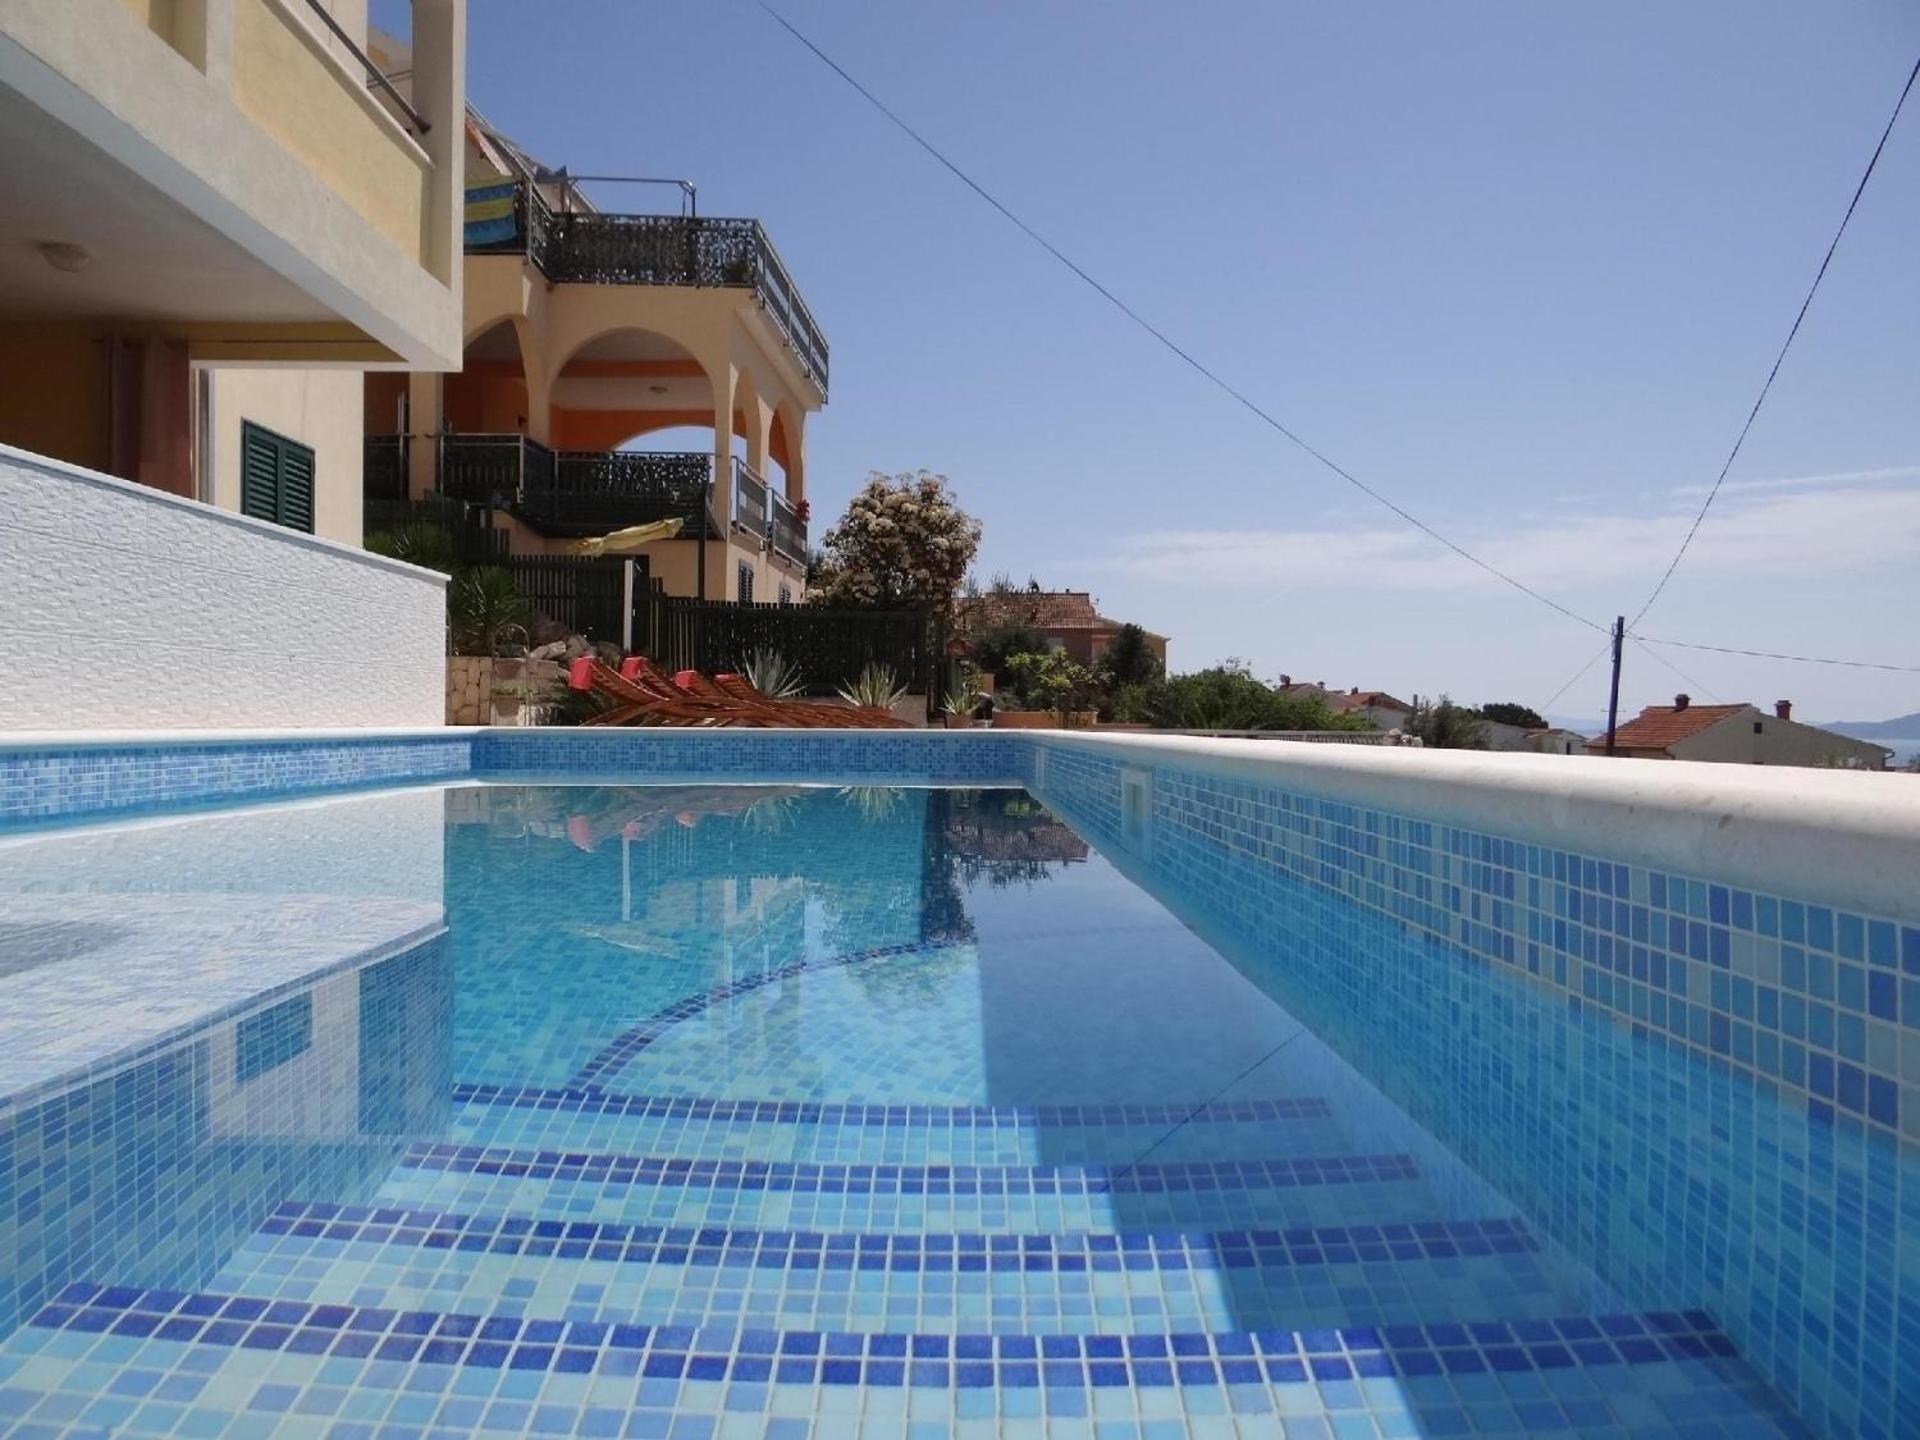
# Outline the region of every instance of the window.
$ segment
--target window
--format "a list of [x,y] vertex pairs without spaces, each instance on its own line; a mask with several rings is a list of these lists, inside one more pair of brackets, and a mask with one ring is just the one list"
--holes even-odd
[[1758,735],[1763,734],[1763,722],[1756,720],[1753,724],[1753,734]]
[[778,601],[782,606],[793,604],[793,593],[790,585],[783,583],[778,588]]
[[241,433],[241,513],[308,533],[314,531],[314,449],[249,421],[243,421]]
[[738,599],[740,603],[752,603],[754,596],[754,573],[751,564],[743,562],[738,565]]

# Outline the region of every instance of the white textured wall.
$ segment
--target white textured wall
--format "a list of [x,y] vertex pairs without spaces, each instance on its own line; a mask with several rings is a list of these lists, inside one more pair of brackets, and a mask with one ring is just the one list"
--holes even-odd
[[357,546],[362,538],[364,381],[360,371],[344,369],[245,369],[217,367],[210,370],[211,398],[210,433],[204,436],[206,477],[212,492],[202,496],[223,509],[239,510],[241,499],[240,441],[243,421],[250,421],[315,449],[315,534]]
[[439,726],[444,706],[444,577],[0,445],[0,729]]

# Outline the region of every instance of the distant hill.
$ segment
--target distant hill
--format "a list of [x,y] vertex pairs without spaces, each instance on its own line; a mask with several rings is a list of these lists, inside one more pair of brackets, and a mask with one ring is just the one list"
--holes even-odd
[[1920,737],[1920,711],[1883,721],[1844,721],[1826,722],[1820,727],[1862,740],[1873,741],[1909,740]]
[[[1590,737],[1598,736],[1605,732],[1606,726],[1604,718],[1573,717],[1569,716],[1548,714],[1545,717],[1552,726]],[[1622,720],[1629,718],[1638,711],[1628,712],[1623,711]]]

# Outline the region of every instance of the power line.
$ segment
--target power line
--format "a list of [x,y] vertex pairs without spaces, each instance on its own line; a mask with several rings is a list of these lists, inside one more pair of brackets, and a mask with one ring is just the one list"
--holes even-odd
[[926,153],[1041,248],[1184,363],[1324,467],[1410,525],[1486,573],[1571,620],[1597,632],[1606,629],[1493,566],[1432,527],[1334,461],[1174,341],[999,200],[769,4],[759,0],[767,14]]
[[1678,677],[1689,686],[1691,690],[1702,694],[1710,700],[1718,701],[1720,697],[1709,687],[1689,676],[1677,666],[1656,652],[1637,636],[1629,636],[1643,653]]
[[1765,401],[1813,301],[1906,102],[1920,76],[1920,59],[1916,59],[1889,119],[1868,162],[1795,319],[1715,481],[1673,559],[1631,623],[1636,626],[1661,595],[1688,550],[1729,473]]
[[1913,665],[1872,662],[1826,657],[1817,657],[1689,642],[1684,642],[1634,635],[1634,639],[1647,645],[1662,646],[1731,655],[1791,662],[1904,673],[1920,674],[1920,666]]
[[1549,709],[1590,670],[1601,659],[1610,653],[1612,646],[1611,634],[1608,641],[1570,678],[1540,707],[1542,713]]

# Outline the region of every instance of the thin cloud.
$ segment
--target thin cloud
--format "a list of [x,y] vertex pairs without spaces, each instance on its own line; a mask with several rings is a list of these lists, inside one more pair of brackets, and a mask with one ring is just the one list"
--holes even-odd
[[[1448,590],[1496,584],[1487,574],[1417,534],[1399,529],[1368,528],[1343,530],[1181,531],[1144,535],[1101,562],[1101,568],[1132,577],[1210,587],[1363,585],[1377,590]],[[1687,574],[1768,579],[1860,570],[1883,562],[1911,562],[1920,551],[1920,488],[1869,488],[1861,475],[1853,487],[1804,489],[1718,505],[1689,550]],[[1679,510],[1657,516],[1600,514],[1517,523],[1503,530],[1462,537],[1462,543],[1493,566],[1534,587],[1555,590],[1655,576],[1663,569],[1692,518]],[[1910,478],[1920,478],[1920,467],[1906,467]]]
[[[1792,477],[1781,477],[1725,482],[1720,488],[1720,494],[1792,490],[1826,489],[1881,483],[1894,483],[1920,479],[1920,465],[1898,466]],[[1671,492],[1674,498],[1704,499],[1708,489],[1706,485],[1693,485],[1679,488]]]

